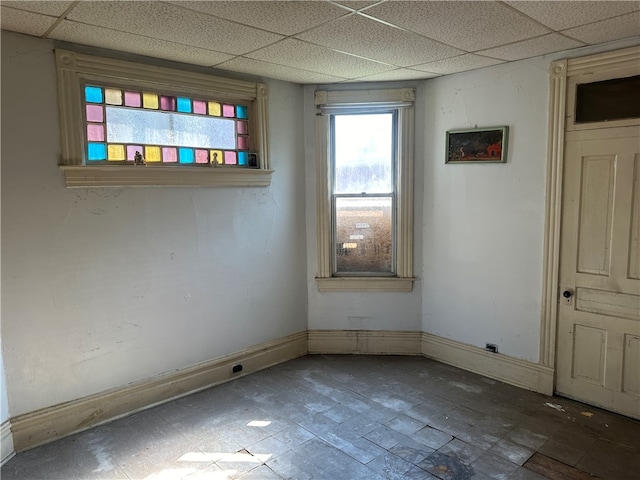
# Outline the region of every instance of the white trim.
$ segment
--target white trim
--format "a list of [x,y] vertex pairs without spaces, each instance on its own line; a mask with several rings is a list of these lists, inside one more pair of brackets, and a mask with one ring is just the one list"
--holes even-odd
[[480,348],[422,332],[422,354],[427,357],[448,364],[494,379],[516,386],[538,392],[547,395],[553,395],[553,387],[554,373],[553,368],[501,354],[495,354]]
[[412,332],[396,331],[343,330],[309,330],[308,335],[308,354],[361,354],[408,355],[421,355],[421,332],[417,331]]
[[[265,84],[230,79],[209,75],[83,54],[65,50],[57,49],[55,53],[58,85],[58,101],[61,136],[61,166],[77,168],[62,168],[68,187],[122,186],[264,186],[270,184],[271,177],[268,138],[267,88]],[[257,152],[258,168],[245,168],[243,174],[221,174],[222,169],[198,169],[187,167],[156,167],[152,169],[140,169],[132,165],[104,168],[85,166],[84,124],[82,110],[82,85],[85,81],[166,92],[173,94],[190,94],[223,101],[248,103],[249,112],[251,152]],[[92,168],[91,172],[84,175],[77,169]]]
[[318,277],[316,280],[319,292],[412,292],[414,278],[384,277],[336,277],[322,278]]
[[[80,399],[49,407],[12,418],[13,443],[16,451],[22,451],[127,415],[210,387],[269,367],[307,354],[307,332],[305,331],[258,345],[236,353],[201,364]],[[239,363],[243,365],[242,373],[232,374],[232,366]]]
[[[411,292],[413,284],[413,207],[414,119],[415,90],[411,88],[398,89],[326,91],[320,90],[315,92],[314,102],[317,112],[315,127],[316,185],[316,202],[318,263],[317,284],[319,291],[324,292]],[[322,113],[343,109],[353,110],[361,107],[371,109],[379,107],[398,108],[398,153],[395,248],[396,248],[395,270],[397,277],[333,277],[332,260],[331,216],[330,153],[328,146],[330,142],[329,116]]]
[[1,458],[0,465],[3,465],[15,455],[15,453],[11,428],[11,424],[10,420],[5,420],[7,421],[3,422],[0,428],[0,442]]
[[615,77],[616,72],[637,68],[640,55],[640,45],[629,48],[590,56],[553,62],[550,67],[548,155],[546,189],[545,243],[543,257],[543,269],[542,308],[540,354],[540,363],[549,367],[555,367],[557,318],[560,245],[560,225],[562,208],[563,160],[567,120],[572,121],[573,115],[568,115],[567,108],[574,103],[567,99],[567,89],[568,77],[591,74],[609,69]]

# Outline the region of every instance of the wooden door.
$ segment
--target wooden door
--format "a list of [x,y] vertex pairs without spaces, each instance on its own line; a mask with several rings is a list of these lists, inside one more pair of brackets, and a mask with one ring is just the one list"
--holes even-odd
[[640,126],[566,132],[560,262],[556,391],[560,394],[636,418],[640,417]]

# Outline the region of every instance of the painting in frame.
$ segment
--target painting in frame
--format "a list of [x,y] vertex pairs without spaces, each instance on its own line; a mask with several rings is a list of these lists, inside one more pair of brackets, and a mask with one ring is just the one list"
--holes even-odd
[[501,127],[478,128],[448,131],[446,135],[446,158],[445,163],[505,163],[507,159],[508,126],[499,126]]

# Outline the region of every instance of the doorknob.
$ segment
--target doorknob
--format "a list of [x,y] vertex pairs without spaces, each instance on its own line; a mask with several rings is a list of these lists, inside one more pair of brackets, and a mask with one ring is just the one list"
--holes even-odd
[[571,291],[569,290],[565,290],[562,294],[565,299],[569,299],[572,295]]

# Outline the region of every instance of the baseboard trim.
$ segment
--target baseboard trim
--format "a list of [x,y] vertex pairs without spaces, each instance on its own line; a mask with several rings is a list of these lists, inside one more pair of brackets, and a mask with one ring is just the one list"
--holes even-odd
[[0,427],[0,450],[1,458],[0,465],[3,465],[15,455],[15,453],[11,428],[11,424],[10,420],[6,420]]
[[[95,426],[157,405],[269,367],[307,354],[307,330],[268,342],[201,364],[80,399],[14,417],[10,420],[13,434],[13,447],[17,453]],[[243,366],[242,373],[232,374],[232,366],[241,362]]]
[[383,331],[361,330],[309,330],[308,335],[309,340],[308,349],[309,354],[370,354],[393,355],[420,355],[422,350],[421,343],[421,331]]
[[448,364],[516,386],[548,395],[553,395],[554,371],[551,367],[504,355],[491,353],[480,348],[422,332],[422,354],[427,357]]

